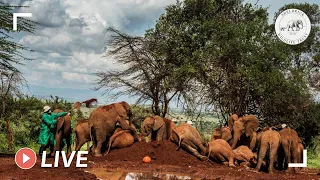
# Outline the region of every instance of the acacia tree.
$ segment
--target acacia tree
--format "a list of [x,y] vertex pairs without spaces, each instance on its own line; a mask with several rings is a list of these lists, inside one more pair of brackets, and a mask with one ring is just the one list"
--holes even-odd
[[[168,112],[170,101],[177,96],[184,93],[187,81],[179,81],[180,77],[176,75],[176,69],[169,64],[166,57],[159,53],[156,45],[157,39],[152,36],[140,37],[136,37],[128,35],[112,28],[109,28],[107,32],[112,33],[108,42],[108,51],[106,57],[114,58],[119,66],[119,68],[96,73],[98,77],[96,84],[95,90],[103,88],[105,89],[105,94],[111,95],[115,98],[124,95],[129,95],[138,97],[137,103],[142,103],[151,102],[153,114],[165,117]],[[117,92],[113,93],[116,88]]]
[[20,97],[22,96],[22,92],[20,91],[21,87],[26,85],[26,82],[21,73],[17,71],[10,72],[1,70],[0,73],[0,99],[2,103],[1,106],[1,112],[0,119],[2,119],[6,122],[6,126],[8,135],[8,149],[12,149],[12,132],[10,128],[8,116],[9,116],[7,109],[7,105],[8,99],[13,97],[14,96]]
[[13,10],[16,8],[21,8],[21,6],[10,6],[4,3],[0,2],[0,71],[1,85],[0,90],[2,103],[1,106],[1,115],[0,119],[5,119],[7,125],[8,139],[8,148],[11,149],[12,147],[12,135],[7,117],[7,99],[13,96],[17,96],[21,95],[20,89],[22,85],[26,85],[26,82],[22,75],[17,68],[14,67],[15,64],[23,64],[23,61],[32,60],[32,59],[25,57],[23,53],[26,52],[33,52],[30,49],[18,43],[14,42],[12,37],[10,33],[17,32],[24,32],[33,33],[35,23],[32,21],[23,18],[19,18],[17,26],[17,31],[13,31]]

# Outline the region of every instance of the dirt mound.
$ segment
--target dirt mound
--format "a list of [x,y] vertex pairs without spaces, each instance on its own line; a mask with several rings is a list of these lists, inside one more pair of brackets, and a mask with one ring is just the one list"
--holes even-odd
[[95,158],[94,157],[94,161],[98,160],[117,161],[125,161],[138,162],[142,162],[143,157],[147,156],[151,157],[153,165],[154,164],[182,165],[184,166],[193,165],[204,165],[210,162],[204,162],[199,160],[194,156],[182,149],[181,147],[179,151],[176,151],[177,145],[169,141],[161,141],[159,142],[152,142],[148,143],[144,142],[137,142],[128,148],[116,149],[111,150],[109,154],[103,157]]

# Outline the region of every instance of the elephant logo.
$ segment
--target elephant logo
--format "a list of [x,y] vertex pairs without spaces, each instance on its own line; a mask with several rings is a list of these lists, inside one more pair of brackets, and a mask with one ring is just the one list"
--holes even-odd
[[311,29],[311,24],[310,20],[306,14],[302,11],[298,9],[288,9],[284,11],[277,17],[275,25],[275,30],[277,35],[280,40],[287,44],[294,45],[300,44],[301,43],[307,39],[310,33]]

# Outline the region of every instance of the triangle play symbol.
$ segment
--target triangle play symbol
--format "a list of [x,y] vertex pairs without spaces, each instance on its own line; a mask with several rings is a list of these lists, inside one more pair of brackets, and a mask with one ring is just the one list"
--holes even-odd
[[28,162],[26,161],[30,160],[30,157],[26,155],[23,153],[23,163]]

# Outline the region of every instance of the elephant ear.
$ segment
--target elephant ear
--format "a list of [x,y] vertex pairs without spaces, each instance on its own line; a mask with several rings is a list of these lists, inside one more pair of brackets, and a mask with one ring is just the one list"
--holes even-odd
[[229,117],[228,122],[228,127],[232,129],[233,127],[234,121],[238,120],[238,115],[237,114],[233,114]]
[[154,122],[153,126],[153,130],[155,131],[161,128],[164,124],[164,120],[159,116],[154,116],[152,117]]
[[255,116],[251,115],[246,115],[248,116],[245,116],[241,119],[244,121],[245,125],[245,133],[247,137],[251,136],[253,133],[254,132],[258,129],[259,125],[259,121],[258,120]]
[[222,134],[221,138],[228,142],[231,138],[232,140],[232,134],[231,130],[227,127],[223,127],[221,130],[221,136]]
[[127,111],[130,109],[130,106],[127,102],[123,101],[118,103],[121,104],[123,108]]
[[127,115],[126,111],[121,103],[115,103],[114,105],[117,112],[119,116],[124,117],[128,116]]

